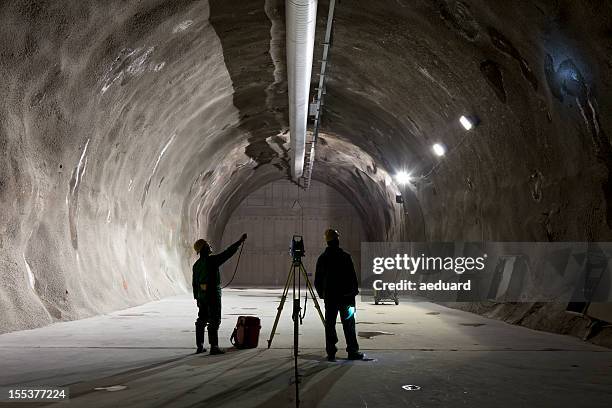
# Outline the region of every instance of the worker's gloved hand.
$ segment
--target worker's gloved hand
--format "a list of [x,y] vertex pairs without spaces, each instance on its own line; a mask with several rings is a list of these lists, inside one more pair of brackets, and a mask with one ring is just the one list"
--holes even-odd
[[247,239],[247,234],[245,233],[241,236],[240,241],[243,242]]

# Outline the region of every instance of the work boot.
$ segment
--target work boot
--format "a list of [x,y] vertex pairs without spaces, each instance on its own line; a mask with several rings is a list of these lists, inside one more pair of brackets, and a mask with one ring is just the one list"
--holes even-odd
[[209,326],[208,333],[209,342],[211,346],[210,355],[218,355],[223,354],[226,352],[224,351],[218,347],[218,330],[214,329],[211,330]]
[[205,325],[197,322],[195,323],[196,343],[196,348],[197,346],[196,354],[199,354],[206,351],[207,350],[203,347],[204,339],[204,333]]
[[336,358],[335,354],[331,354],[327,355],[327,361],[331,362],[335,362],[337,361]]
[[356,352],[350,352],[348,355],[348,359],[351,360],[363,360],[365,357],[364,353],[358,352],[358,351]]
[[225,351],[217,346],[211,346],[210,355],[220,355],[225,354]]

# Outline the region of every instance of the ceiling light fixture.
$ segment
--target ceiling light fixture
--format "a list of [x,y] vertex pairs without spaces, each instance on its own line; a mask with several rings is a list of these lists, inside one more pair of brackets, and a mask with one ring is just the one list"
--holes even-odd
[[459,119],[460,124],[468,131],[473,129],[480,124],[480,119],[478,116],[474,115],[461,115]]
[[459,118],[459,121],[464,128],[469,131],[470,130],[474,127],[475,124],[473,120],[463,115]]
[[395,175],[395,179],[397,182],[398,183],[404,185],[408,183],[412,180],[412,178],[410,174],[404,171],[400,171]]
[[435,143],[432,147],[432,152],[433,150],[434,154],[440,157],[445,155],[446,152],[446,148],[443,144],[439,143]]

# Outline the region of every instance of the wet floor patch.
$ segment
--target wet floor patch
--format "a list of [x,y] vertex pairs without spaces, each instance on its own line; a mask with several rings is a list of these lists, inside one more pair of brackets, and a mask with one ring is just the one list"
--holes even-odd
[[363,338],[370,339],[377,336],[384,335],[394,335],[395,333],[388,332],[382,331],[365,331],[363,332],[358,332],[358,336]]
[[474,327],[478,327],[486,325],[487,324],[481,323],[459,323],[459,325],[466,326]]
[[439,312],[430,312],[426,313],[426,315],[438,315],[441,313]]

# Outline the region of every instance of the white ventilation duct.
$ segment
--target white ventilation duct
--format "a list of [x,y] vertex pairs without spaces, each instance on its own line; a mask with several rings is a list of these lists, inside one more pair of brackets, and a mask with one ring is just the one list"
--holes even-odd
[[293,178],[297,180],[303,174],[310,86],[311,79],[317,8],[317,0],[286,0],[286,39],[290,130],[291,154],[291,173]]

